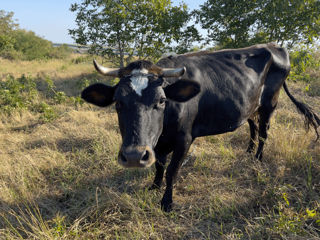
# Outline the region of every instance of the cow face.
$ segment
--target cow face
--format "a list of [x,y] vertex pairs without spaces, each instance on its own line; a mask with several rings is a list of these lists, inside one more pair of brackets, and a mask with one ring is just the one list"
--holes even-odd
[[155,154],[153,150],[161,134],[163,127],[164,114],[167,101],[173,101],[184,102],[197,95],[200,90],[200,86],[195,82],[184,80],[178,80],[171,84],[164,80],[163,77],[178,77],[184,74],[185,68],[171,69],[163,69],[158,67],[147,61],[137,61],[130,64],[125,68],[121,69],[108,69],[101,66],[94,62],[96,68],[101,74],[121,77],[119,82],[114,88],[100,83],[91,85],[82,92],[82,98],[88,102],[102,107],[107,106],[115,102],[122,139],[122,145],[119,152],[118,161],[123,167],[150,167],[155,161]]

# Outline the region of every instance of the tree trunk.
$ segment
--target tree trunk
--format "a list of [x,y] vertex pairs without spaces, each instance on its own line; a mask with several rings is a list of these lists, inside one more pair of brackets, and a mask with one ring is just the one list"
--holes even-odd
[[122,48],[119,48],[119,59],[120,63],[118,64],[120,64],[120,68],[123,68],[124,66],[124,53]]

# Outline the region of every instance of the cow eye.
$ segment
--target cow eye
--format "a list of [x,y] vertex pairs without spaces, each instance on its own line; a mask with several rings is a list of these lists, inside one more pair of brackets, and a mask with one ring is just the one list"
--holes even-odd
[[166,99],[165,98],[161,98],[159,102],[159,104],[165,104]]
[[154,105],[154,109],[164,108],[165,106],[166,99],[165,98],[161,98],[163,99],[160,99],[158,103]]

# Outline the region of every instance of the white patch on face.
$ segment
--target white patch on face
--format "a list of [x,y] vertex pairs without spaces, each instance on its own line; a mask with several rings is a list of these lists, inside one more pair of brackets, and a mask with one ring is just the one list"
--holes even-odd
[[146,69],[136,69],[132,71],[131,75],[132,75],[130,79],[132,79],[131,80],[130,84],[134,91],[140,96],[142,96],[142,90],[143,90],[148,87],[148,77],[144,74],[148,74],[148,70]]

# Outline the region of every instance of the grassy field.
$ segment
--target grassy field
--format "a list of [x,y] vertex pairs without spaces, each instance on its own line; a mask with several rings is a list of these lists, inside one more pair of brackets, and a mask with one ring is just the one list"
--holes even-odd
[[[247,123],[235,132],[222,135],[200,138],[193,144],[186,163],[182,168],[174,193],[174,210],[170,213],[161,212],[159,205],[163,191],[148,191],[154,176],[154,167],[144,170],[128,170],[119,166],[116,159],[121,140],[118,128],[117,117],[113,107],[102,109],[81,102],[78,97],[82,89],[92,81],[107,81],[96,74],[90,60],[83,59],[76,65],[76,61],[16,62],[0,60],[0,77],[2,82],[8,81],[8,73],[13,80],[24,74],[33,84],[28,91],[24,89],[11,97],[21,100],[21,105],[8,108],[1,106],[0,127],[0,239],[189,239],[320,239],[320,142],[315,143],[314,131],[305,132],[303,119],[282,90],[280,96],[280,102],[272,120],[262,162],[255,160],[253,156],[245,152],[249,138],[249,130]],[[289,82],[289,88],[295,97],[307,103],[320,115],[320,98],[318,94],[307,95],[304,84]],[[313,73],[320,78],[320,72]]]

